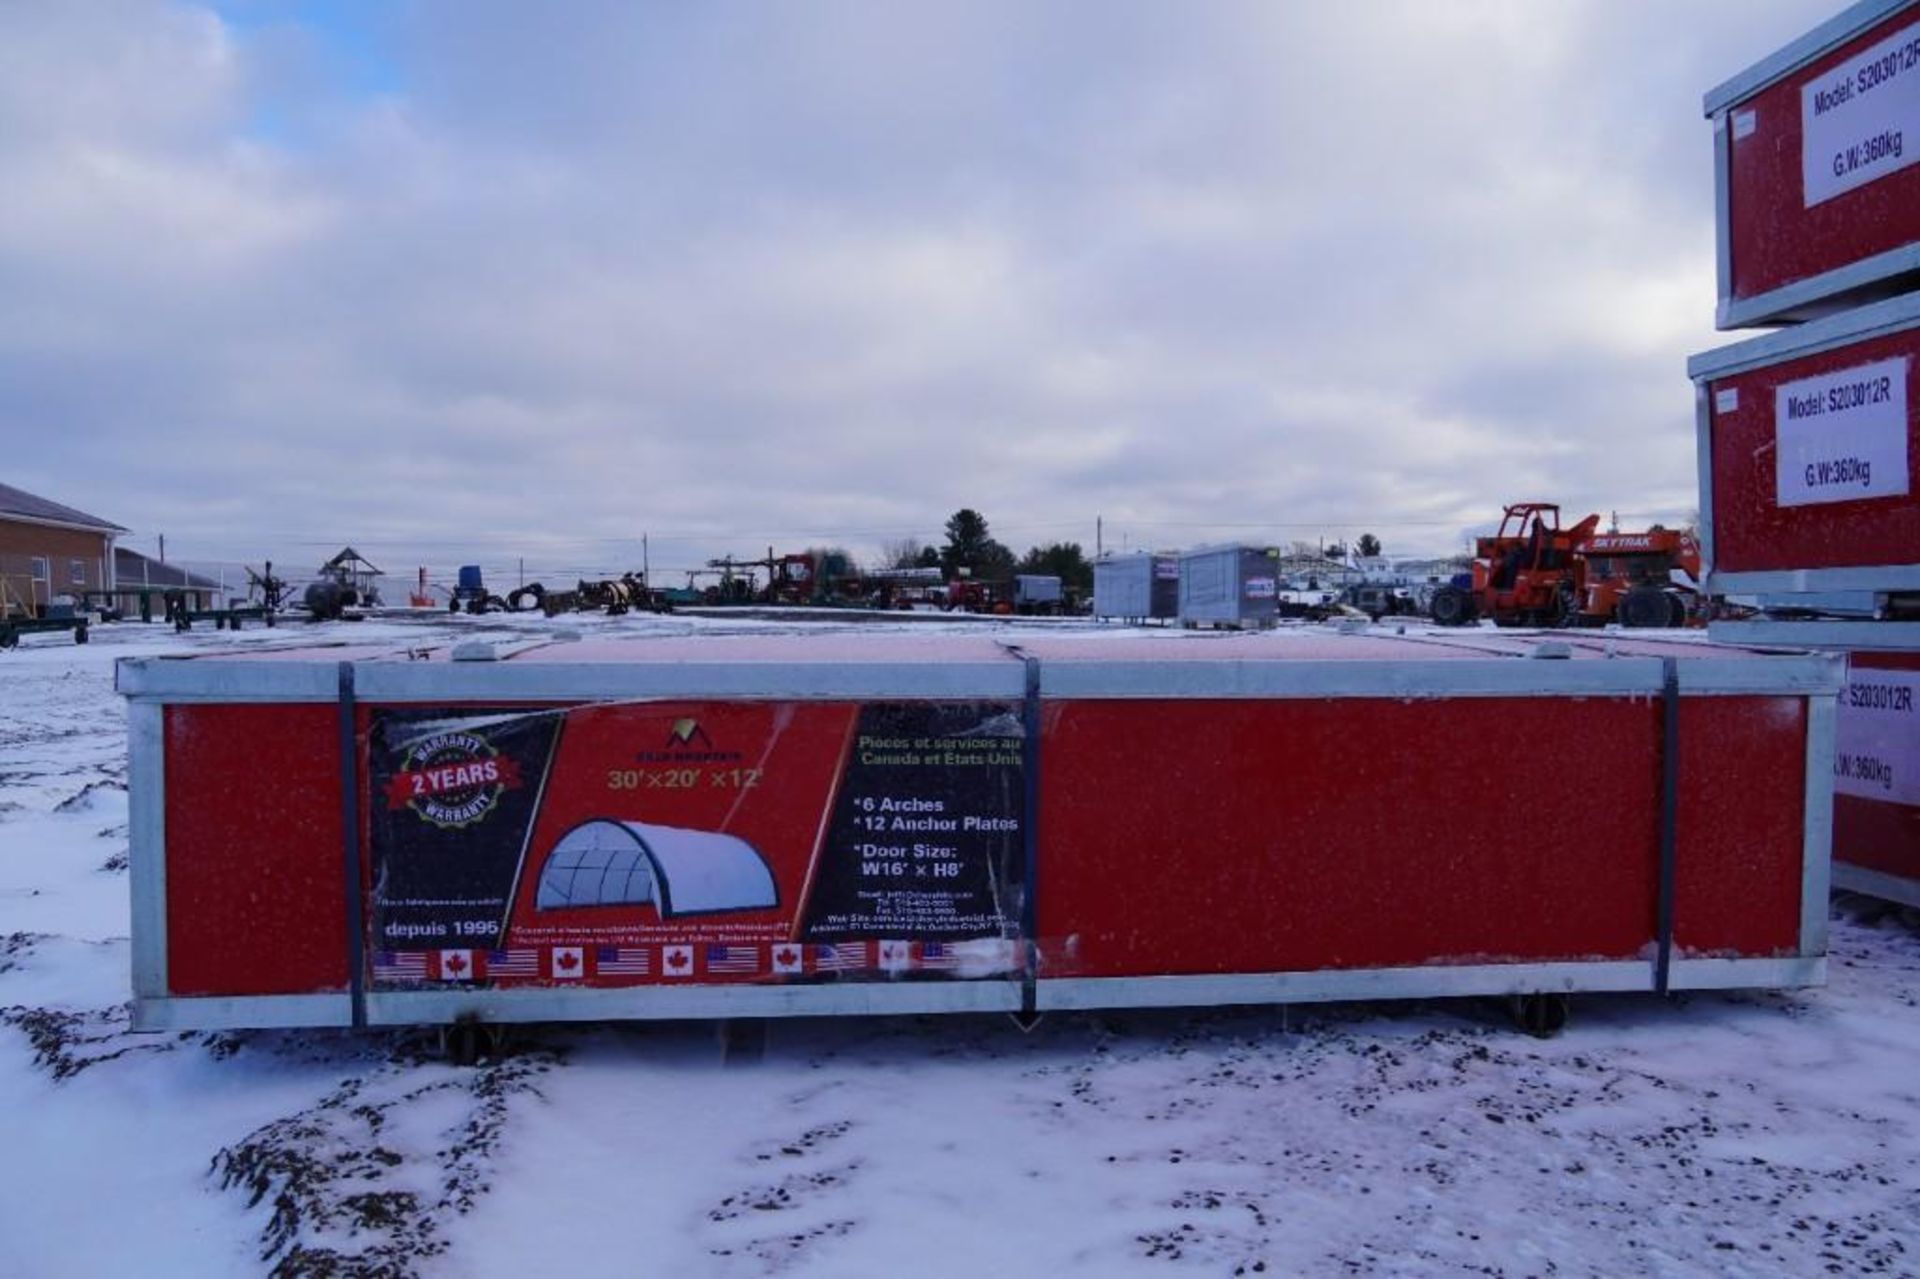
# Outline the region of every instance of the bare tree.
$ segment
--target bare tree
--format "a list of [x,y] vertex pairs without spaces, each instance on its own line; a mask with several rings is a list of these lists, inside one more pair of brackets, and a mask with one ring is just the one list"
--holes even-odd
[[926,546],[916,537],[909,537],[883,542],[881,546],[881,560],[884,566],[890,568],[910,568],[920,566]]

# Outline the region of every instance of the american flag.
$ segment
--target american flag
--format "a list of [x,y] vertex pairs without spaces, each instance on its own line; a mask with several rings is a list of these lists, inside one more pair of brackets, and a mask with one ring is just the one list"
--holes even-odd
[[596,953],[596,971],[603,975],[648,975],[651,970],[650,950],[643,948],[599,947]]
[[489,951],[486,960],[486,972],[491,977],[536,978],[540,975],[540,952],[533,949],[511,949],[500,951]]
[[708,945],[705,949],[705,970],[711,973],[753,973],[759,971],[760,965],[759,947],[750,946]]
[[918,967],[929,970],[948,971],[957,967],[960,961],[960,957],[951,945],[932,941],[921,943],[919,948]]
[[835,944],[819,944],[812,947],[812,967],[819,971],[841,971],[865,969],[869,964],[868,942],[844,942]]
[[373,967],[373,978],[376,982],[391,981],[424,981],[427,977],[426,953],[420,952],[399,952],[377,951],[374,956]]

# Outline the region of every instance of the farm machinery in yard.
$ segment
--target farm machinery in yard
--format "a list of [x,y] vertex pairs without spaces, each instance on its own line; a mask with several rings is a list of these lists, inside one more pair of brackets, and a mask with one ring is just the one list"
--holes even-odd
[[1708,600],[1697,588],[1701,568],[1698,544],[1691,533],[1657,527],[1640,533],[1598,532],[1598,514],[1563,528],[1557,504],[1520,503],[1507,506],[1495,535],[1476,539],[1470,582],[1444,585],[1433,594],[1429,616],[1440,625],[1463,626],[1485,617],[1502,626],[1599,626],[1614,622],[1629,628],[1675,627],[1704,623]]

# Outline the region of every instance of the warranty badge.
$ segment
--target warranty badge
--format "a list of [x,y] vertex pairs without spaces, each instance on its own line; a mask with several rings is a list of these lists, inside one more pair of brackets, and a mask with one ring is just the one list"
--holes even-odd
[[389,809],[411,808],[422,820],[446,829],[465,828],[487,818],[507,790],[520,788],[521,778],[517,763],[475,732],[452,731],[432,735],[408,748],[400,770],[389,780],[386,792]]

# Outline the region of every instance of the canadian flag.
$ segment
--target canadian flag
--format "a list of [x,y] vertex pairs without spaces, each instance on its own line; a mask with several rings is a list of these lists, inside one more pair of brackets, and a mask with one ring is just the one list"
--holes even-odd
[[900,940],[883,940],[879,947],[880,966],[884,971],[895,972],[906,971],[911,965],[911,946],[909,942]]
[[468,949],[434,951],[427,976],[442,981],[476,981],[483,976],[483,968],[476,952]]
[[550,979],[557,981],[580,980],[588,975],[586,952],[583,947],[555,947],[549,951]]
[[771,949],[772,971],[776,973],[797,973],[803,970],[803,952],[799,944],[777,944]]
[[681,977],[690,976],[693,971],[693,947],[685,945],[663,947],[662,971],[669,977]]

